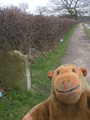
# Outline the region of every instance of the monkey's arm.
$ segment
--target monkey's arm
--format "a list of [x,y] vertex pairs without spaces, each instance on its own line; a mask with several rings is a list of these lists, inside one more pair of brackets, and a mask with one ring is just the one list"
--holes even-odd
[[30,110],[27,114],[22,120],[47,120],[48,118],[49,109],[48,111],[49,107],[49,103],[48,100],[45,101],[39,104]]

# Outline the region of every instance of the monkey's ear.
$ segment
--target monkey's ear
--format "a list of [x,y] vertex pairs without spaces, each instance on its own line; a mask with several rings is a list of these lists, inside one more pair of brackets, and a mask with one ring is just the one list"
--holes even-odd
[[82,72],[84,76],[84,78],[87,74],[87,70],[84,68],[80,68],[80,69]]
[[50,70],[52,71],[49,71],[48,75],[49,79],[52,79],[53,73],[54,75],[54,70]]

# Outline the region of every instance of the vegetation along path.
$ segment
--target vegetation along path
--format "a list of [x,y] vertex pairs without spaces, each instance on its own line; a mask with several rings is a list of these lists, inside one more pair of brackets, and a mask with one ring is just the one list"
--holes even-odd
[[69,44],[66,54],[62,60],[63,64],[67,63],[71,63],[79,66],[80,67],[84,67],[86,68],[88,73],[86,77],[86,79],[90,86],[90,73],[89,75],[90,71],[90,40],[86,37],[86,33],[85,35],[84,29],[82,24],[79,24],[79,25],[75,30],[72,36],[69,40],[70,43]]

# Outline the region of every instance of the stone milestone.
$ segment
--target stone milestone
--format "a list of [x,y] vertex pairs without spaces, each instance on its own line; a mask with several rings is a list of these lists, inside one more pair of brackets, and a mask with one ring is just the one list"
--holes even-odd
[[0,77],[1,85],[5,87],[13,87],[18,86],[21,90],[25,91],[29,91],[27,90],[31,89],[31,84],[30,69],[29,60],[27,55],[23,55],[21,52],[14,50],[15,51],[11,51],[9,52],[0,59]]

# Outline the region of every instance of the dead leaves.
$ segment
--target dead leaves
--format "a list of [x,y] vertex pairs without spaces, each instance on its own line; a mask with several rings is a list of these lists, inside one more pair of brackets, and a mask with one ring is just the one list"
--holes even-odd
[[13,115],[11,114],[8,115],[12,118],[13,118]]
[[2,88],[4,87],[0,88],[0,90],[2,93],[6,91],[10,91],[12,89],[10,87],[6,88]]
[[4,90],[4,89],[0,89],[0,90],[3,94]]
[[7,95],[7,98],[12,99],[11,97],[8,97],[8,91],[12,90],[11,89],[10,87],[6,88],[0,86],[0,91],[1,93],[0,102],[3,97],[3,95]]

